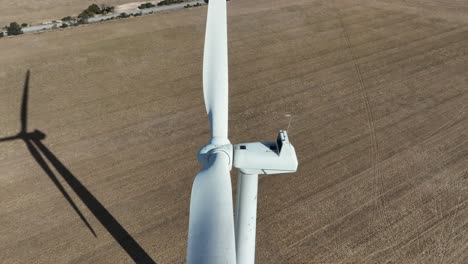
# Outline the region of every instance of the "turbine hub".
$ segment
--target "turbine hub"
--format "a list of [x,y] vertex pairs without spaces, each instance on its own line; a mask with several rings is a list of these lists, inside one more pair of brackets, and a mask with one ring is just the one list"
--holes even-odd
[[204,165],[208,164],[212,155],[212,154],[222,152],[226,154],[229,158],[229,170],[233,169],[232,168],[233,162],[233,145],[231,144],[227,144],[219,145],[210,143],[201,148],[198,153],[198,159],[201,164]]

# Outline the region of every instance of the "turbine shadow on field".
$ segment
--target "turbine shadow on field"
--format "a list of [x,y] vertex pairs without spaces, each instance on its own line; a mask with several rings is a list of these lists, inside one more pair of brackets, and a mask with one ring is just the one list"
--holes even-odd
[[27,114],[29,87],[30,71],[27,70],[23,91],[21,110],[21,126],[20,131],[17,135],[3,138],[0,139],[0,142],[9,141],[19,139],[24,141],[29,151],[35,160],[51,180],[93,235],[97,237],[96,233],[58,179],[48,164],[46,160],[53,166],[58,173],[76,194],[97,219],[112,236],[118,244],[122,247],[135,263],[155,263],[147,253],[112,215],[99,201],[72,173],[50,150],[42,141],[46,138],[46,134],[36,129],[32,132],[27,132]]

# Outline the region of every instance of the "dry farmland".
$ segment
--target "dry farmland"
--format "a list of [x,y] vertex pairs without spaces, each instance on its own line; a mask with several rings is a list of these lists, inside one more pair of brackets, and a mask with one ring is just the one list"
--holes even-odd
[[[233,143],[274,139],[278,130],[288,127],[287,113],[293,115],[288,133],[297,150],[300,166],[296,174],[260,178],[256,262],[264,263],[468,263],[468,5],[465,0],[391,1],[233,0],[228,3],[230,74],[230,136]],[[0,263],[183,263],[185,259],[189,201],[192,182],[199,168],[195,153],[209,138],[209,128],[203,101],[201,72],[206,7],[202,7],[41,33],[0,39],[0,138],[15,136],[21,128],[21,99],[24,87],[29,89],[29,104],[22,116],[27,122],[27,133],[16,139],[0,141]]]

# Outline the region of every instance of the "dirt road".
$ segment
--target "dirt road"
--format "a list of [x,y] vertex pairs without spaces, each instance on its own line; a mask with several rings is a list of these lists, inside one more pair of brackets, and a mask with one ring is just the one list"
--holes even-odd
[[[289,135],[296,148],[301,166],[295,175],[260,177],[256,263],[468,263],[468,19],[464,1],[453,1],[449,8],[441,1],[362,1],[358,4],[344,1],[277,0],[229,1],[230,133],[232,142],[273,140],[278,130],[288,127],[287,113],[293,115]],[[24,127],[24,132],[13,139],[0,141],[0,263],[183,263],[185,259],[189,201],[192,182],[199,168],[195,153],[209,138],[209,127],[203,103],[201,72],[206,7],[203,7],[0,40],[0,138],[14,136]],[[29,106],[21,112],[21,97],[27,86]]]

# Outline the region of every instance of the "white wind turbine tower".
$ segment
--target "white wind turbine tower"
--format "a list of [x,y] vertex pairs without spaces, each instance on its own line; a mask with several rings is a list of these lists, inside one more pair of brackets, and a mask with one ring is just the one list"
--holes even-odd
[[[280,131],[276,142],[257,142],[232,145],[228,139],[228,72],[226,0],[210,0],[208,8],[203,67],[203,88],[205,104],[211,127],[211,141],[199,151],[198,158],[203,167],[196,177],[192,188],[188,237],[187,263],[208,264],[232,263],[245,264],[254,263],[255,253],[255,237],[256,221],[258,174],[266,174],[289,173],[297,171],[298,163],[294,148],[290,143],[286,131]],[[239,174],[235,216],[234,218],[230,171],[233,166],[238,169]]]

